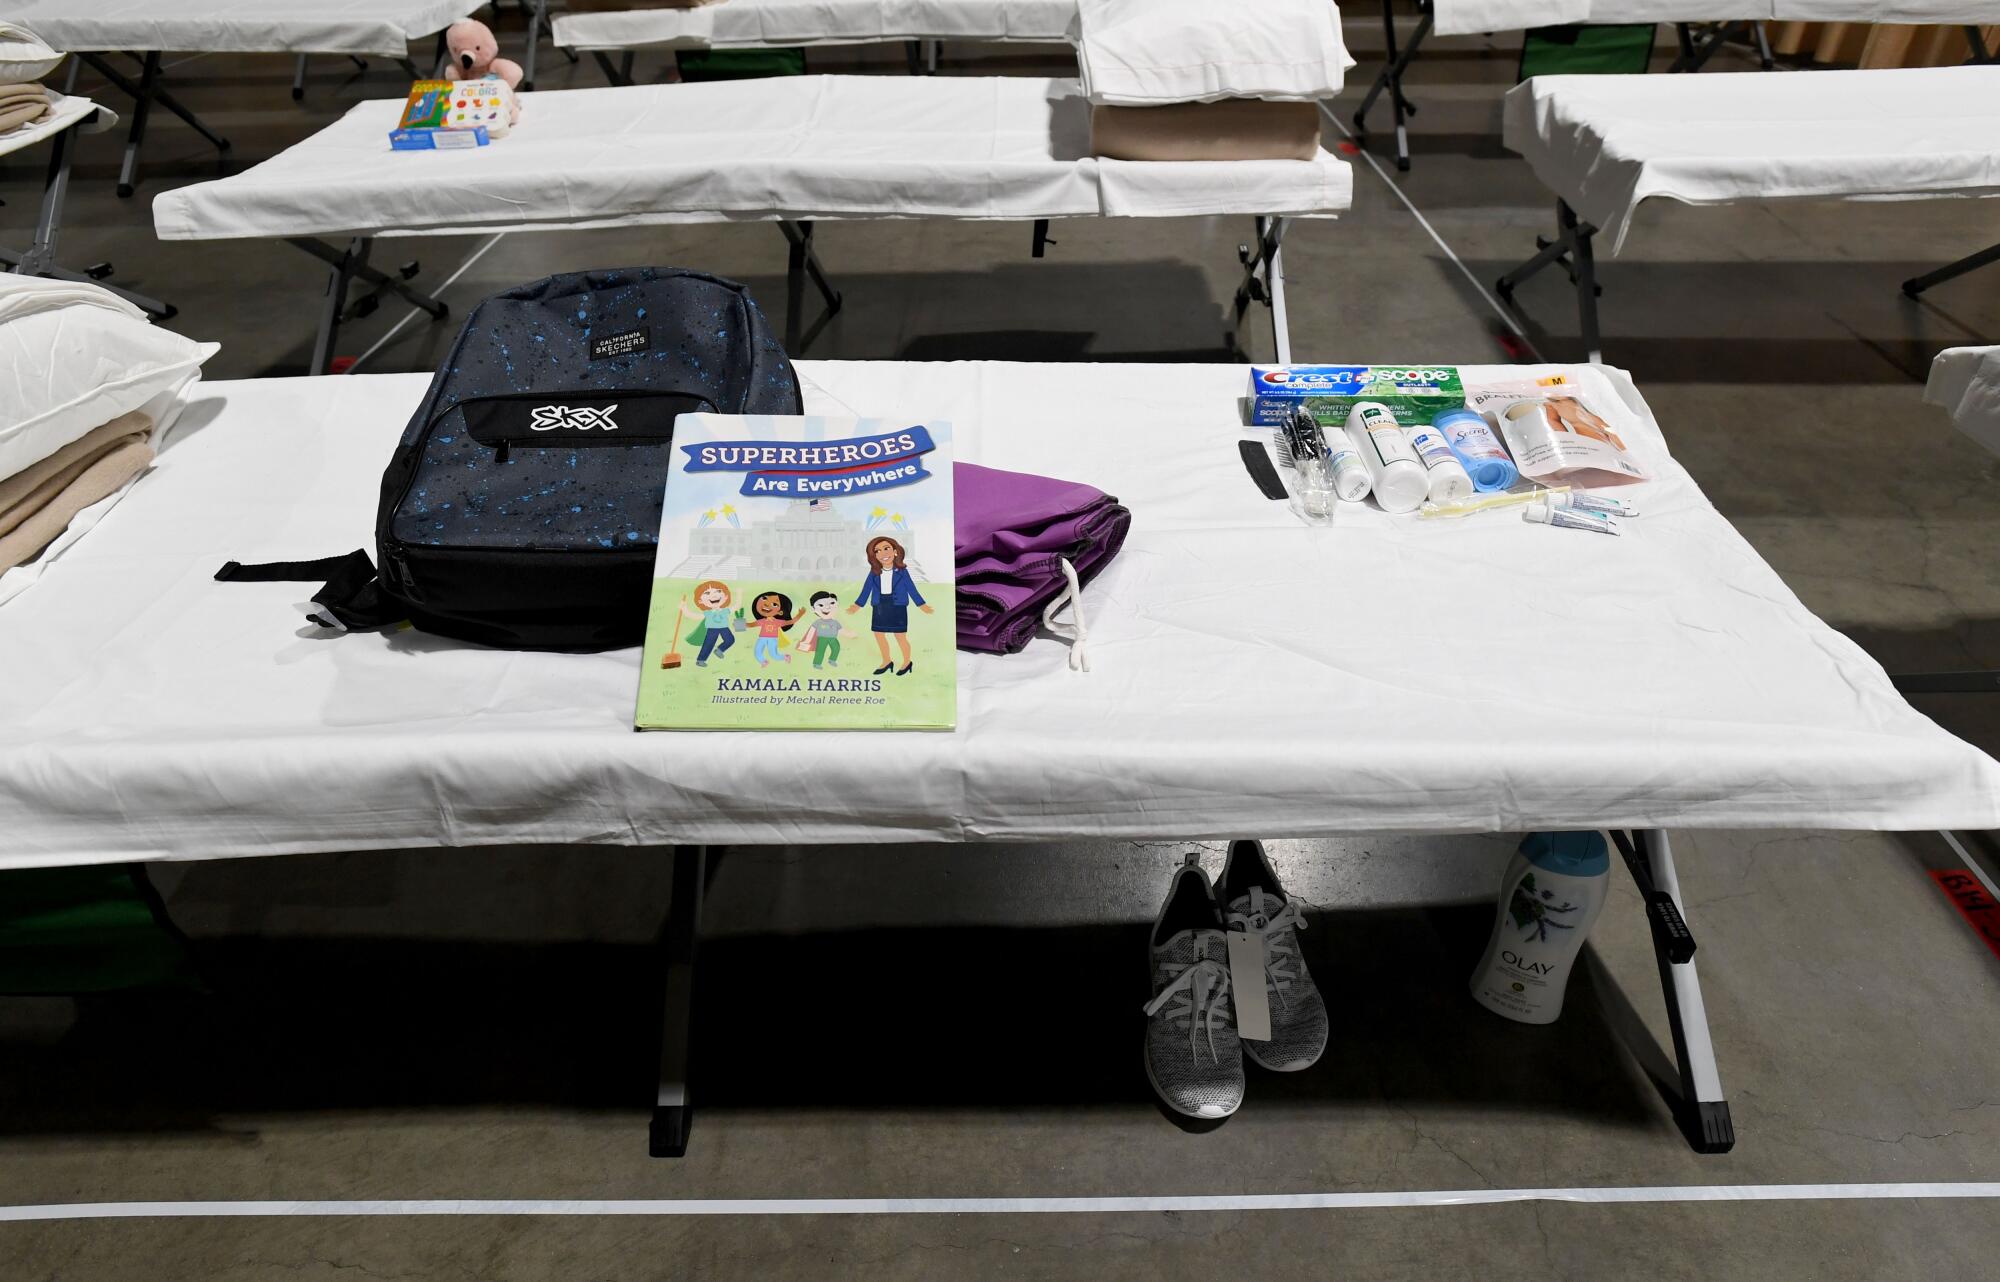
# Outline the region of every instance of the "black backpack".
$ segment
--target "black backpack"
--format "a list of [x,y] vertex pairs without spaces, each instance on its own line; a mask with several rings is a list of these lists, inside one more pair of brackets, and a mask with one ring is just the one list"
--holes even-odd
[[488,298],[473,309],[399,442],[383,476],[375,530],[380,572],[363,551],[324,561],[223,567],[218,580],[328,579],[314,599],[316,621],[344,629],[405,621],[427,631],[507,648],[593,650],[638,644],[643,639],[675,416],[690,412],[798,414],[804,407],[792,365],[743,285],[706,274],[669,267],[558,274]]

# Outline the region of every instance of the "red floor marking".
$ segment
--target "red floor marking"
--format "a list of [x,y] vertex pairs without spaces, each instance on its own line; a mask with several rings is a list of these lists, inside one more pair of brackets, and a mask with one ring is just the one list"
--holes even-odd
[[1950,899],[1960,914],[1996,956],[2000,958],[2000,904],[1989,895],[1979,880],[1968,870],[1930,870],[1931,877]]
[[329,363],[329,374],[344,374],[356,364],[358,358],[349,356],[336,356]]
[[1342,141],[1336,144],[1336,149],[1341,153],[1347,155],[1359,155],[1361,150],[1357,144],[1351,141]]

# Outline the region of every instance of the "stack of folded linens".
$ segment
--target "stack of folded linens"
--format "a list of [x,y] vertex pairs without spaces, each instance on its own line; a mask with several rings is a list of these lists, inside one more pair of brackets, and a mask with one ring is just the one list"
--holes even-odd
[[74,533],[81,514],[97,512],[152,462],[154,432],[174,415],[201,365],[218,348],[152,327],[142,311],[97,285],[0,274],[0,602],[10,598],[32,581],[27,564]]
[[1126,160],[1182,160],[1315,159],[1319,152],[1318,102],[1336,95],[1351,59],[1346,53],[1333,0],[1241,0],[1222,6],[1210,0],[1080,0],[1074,33],[1083,93],[1092,105],[1092,150],[1099,157]]
[[1061,562],[1067,560],[1085,585],[1120,551],[1130,527],[1131,513],[1114,499],[1087,484],[960,463],[955,468],[955,542],[958,649],[1007,655],[1022,650],[1035,635],[1042,612],[1068,586]]
[[34,124],[52,115],[52,99],[48,90],[38,82],[6,84],[0,82],[0,136]]
[[62,57],[29,31],[16,25],[0,22],[0,136],[34,125],[52,115],[54,96],[38,81],[56,68]]

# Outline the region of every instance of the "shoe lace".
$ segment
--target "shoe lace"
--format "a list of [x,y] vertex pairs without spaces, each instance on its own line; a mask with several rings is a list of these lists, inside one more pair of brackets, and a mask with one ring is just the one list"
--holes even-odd
[[1149,1018],[1173,1001],[1167,1017],[1177,1025],[1184,1021],[1188,1030],[1191,1057],[1198,1059],[1198,1033],[1205,1033],[1212,1062],[1220,1063],[1214,1040],[1214,1027],[1218,1021],[1226,1028],[1233,1020],[1233,1009],[1227,1002],[1230,984],[1229,972],[1225,964],[1206,955],[1206,941],[1198,937],[1197,946],[1205,954],[1186,966],[1162,963],[1168,982],[1144,1007]]
[[1252,887],[1249,894],[1250,912],[1229,911],[1226,916],[1229,928],[1259,936],[1264,944],[1267,982],[1278,995],[1281,1009],[1289,1010],[1288,991],[1298,974],[1293,968],[1302,964],[1294,931],[1306,929],[1306,922],[1299,912],[1296,900],[1289,901],[1275,913],[1266,913],[1263,893],[1260,887]]

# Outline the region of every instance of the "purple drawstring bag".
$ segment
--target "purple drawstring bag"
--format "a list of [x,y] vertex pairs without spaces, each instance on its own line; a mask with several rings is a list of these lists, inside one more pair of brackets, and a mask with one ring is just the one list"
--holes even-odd
[[957,640],[959,649],[1002,654],[1018,652],[1034,637],[1043,610],[1068,586],[1060,561],[1067,559],[1085,585],[1118,553],[1130,528],[1130,511],[1096,488],[1085,484],[961,463],[955,465]]

